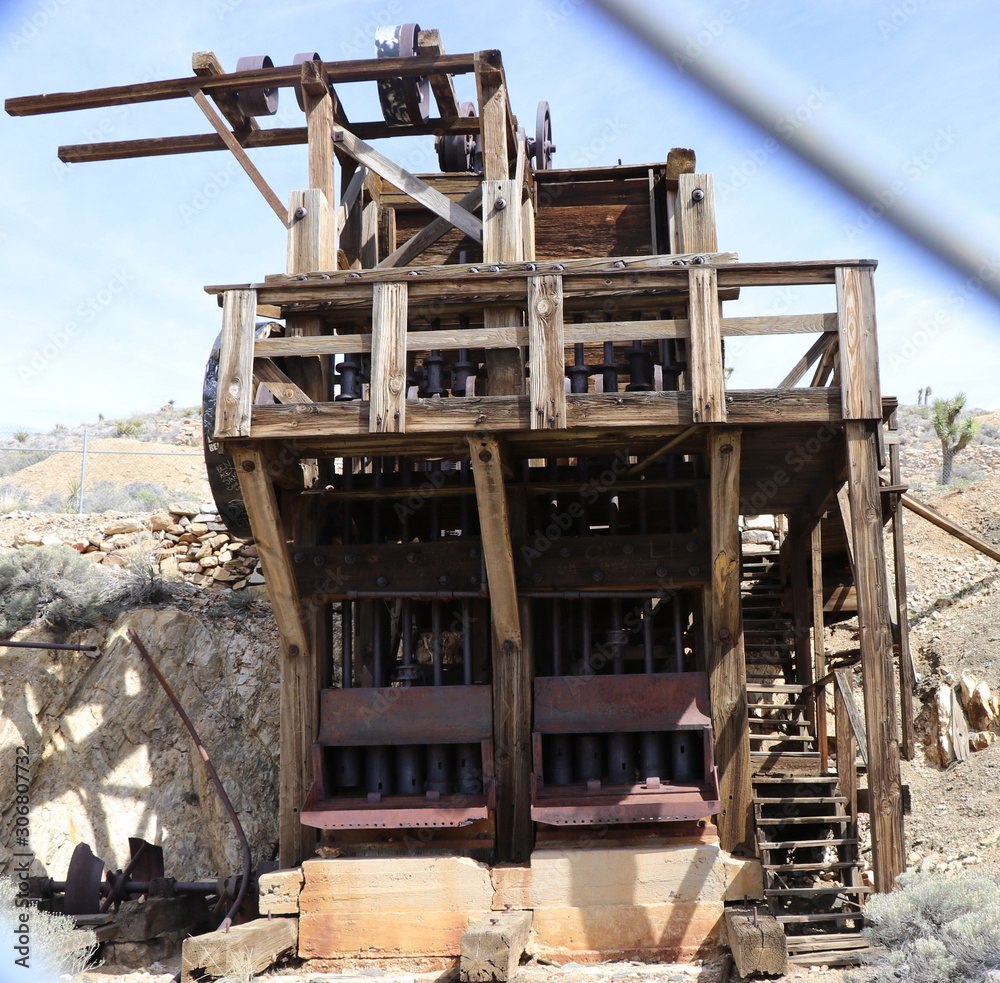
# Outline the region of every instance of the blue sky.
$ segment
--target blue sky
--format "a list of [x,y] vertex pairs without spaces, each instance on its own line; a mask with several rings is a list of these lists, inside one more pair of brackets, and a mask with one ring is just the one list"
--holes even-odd
[[[695,148],[700,169],[715,172],[720,247],[748,261],[875,258],[883,391],[910,403],[927,384],[940,396],[964,390],[973,406],[1000,405],[1000,309],[978,287],[932,260],[878,217],[881,204],[857,204],[695,86],[689,77],[645,52],[585,0],[527,0],[502,6],[435,0],[318,0],[277,4],[270,0],[174,0],[169,4],[115,0],[0,0],[0,92],[7,97],[188,75],[191,52],[212,49],[230,71],[241,55],[265,53],[284,65],[299,51],[316,50],[327,60],[369,56],[376,25],[409,21],[441,29],[447,51],[502,50],[515,113],[531,128],[538,99],[551,103],[558,167],[659,161],[673,145]],[[63,166],[55,155],[60,144],[208,131],[194,103],[174,101],[38,117],[0,117],[4,202],[0,216],[4,285],[4,391],[0,430],[39,430],[152,409],[173,398],[180,406],[199,403],[204,363],[221,320],[203,284],[251,282],[284,269],[284,233],[273,213],[228,155],[219,153]],[[988,275],[1000,273],[1000,184],[995,178],[1000,140],[998,35],[1000,8],[983,0],[722,0],[700,3],[650,3],[651,10],[684,20],[687,58],[711,50],[772,91],[786,108],[788,125],[813,128],[879,171],[882,200],[903,196],[981,244]],[[803,339],[755,339],[726,349],[735,387],[773,386],[804,349]],[[745,292],[728,314],[832,311],[833,293],[824,287]],[[259,151],[254,160],[281,198],[306,185],[304,147]],[[383,148],[412,171],[434,169],[430,137],[393,142]],[[378,118],[374,87],[354,85],[340,91],[351,119]],[[302,125],[291,92],[283,89],[277,125]],[[472,98],[471,76],[458,79],[459,97]]]

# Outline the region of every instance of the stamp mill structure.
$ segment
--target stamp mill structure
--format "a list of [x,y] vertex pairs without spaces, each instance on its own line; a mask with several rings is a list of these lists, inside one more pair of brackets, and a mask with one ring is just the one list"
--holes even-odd
[[[7,112],[22,115],[192,97],[212,125],[210,134],[61,147],[60,159],[74,162],[229,149],[278,215],[288,242],[288,267],[255,283],[209,286],[223,313],[206,380],[206,437],[212,482],[229,527],[256,539],[281,637],[281,800],[275,805],[282,867],[302,870],[285,911],[299,914],[299,954],[309,957],[456,956],[467,926],[492,910],[533,911],[534,948],[558,959],[692,956],[722,937],[727,906],[733,933],[749,899],[767,899],[794,953],[855,946],[865,892],[888,890],[904,866],[897,696],[902,694],[903,754],[912,749],[901,530],[894,519],[900,487],[892,402],[879,392],[872,260],[743,263],[716,243],[712,179],[682,150],[657,163],[556,169],[548,105],[541,103],[527,133],[512,111],[499,52],[445,55],[438,33],[409,25],[380,32],[374,59],[331,63],[310,52],[279,68],[268,58],[245,59],[229,74],[209,52],[196,55],[192,77],[8,100]],[[754,389],[729,389],[724,348],[731,336],[801,335],[803,357]],[[726,317],[722,304],[758,287],[834,284],[835,310],[783,316]],[[286,202],[267,185],[245,151],[290,143],[307,146],[308,182]],[[823,621],[856,613],[863,714],[846,667],[827,664]],[[441,172],[414,176],[368,140],[417,135],[435,139]],[[346,83],[378,86],[383,120],[349,122],[336,93]],[[780,543],[744,557],[740,528],[760,512],[778,517]],[[304,126],[264,129],[280,95],[299,100]],[[858,810],[870,812],[872,884],[863,882]],[[893,518],[894,578],[888,578],[882,525]],[[328,859],[313,859],[320,830]]]

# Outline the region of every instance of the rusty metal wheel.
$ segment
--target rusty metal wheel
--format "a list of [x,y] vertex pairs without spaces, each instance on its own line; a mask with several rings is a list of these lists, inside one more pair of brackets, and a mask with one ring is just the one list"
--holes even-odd
[[[273,87],[239,90],[236,95],[238,108],[245,116],[252,117],[274,115],[278,107],[279,88]],[[273,67],[273,63],[270,57],[266,56],[249,56],[241,57],[237,63],[237,72],[250,71]]]
[[[428,119],[430,107],[430,88],[427,76],[407,76],[377,80],[380,103],[385,121],[389,124],[401,126],[423,122]],[[419,25],[414,23],[382,27],[376,31],[375,41],[377,58],[400,58],[413,57],[419,54],[418,43]]]

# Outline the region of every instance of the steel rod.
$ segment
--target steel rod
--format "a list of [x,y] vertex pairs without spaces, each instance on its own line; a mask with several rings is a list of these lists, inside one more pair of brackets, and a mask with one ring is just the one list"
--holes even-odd
[[54,650],[75,651],[87,651],[91,652],[100,650],[98,645],[83,645],[43,642],[11,641],[1,641],[0,648],[48,649]]

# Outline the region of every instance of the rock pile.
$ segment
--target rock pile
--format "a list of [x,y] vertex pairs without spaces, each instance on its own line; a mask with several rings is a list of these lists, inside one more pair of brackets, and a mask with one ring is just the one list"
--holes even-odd
[[167,510],[144,516],[131,516],[113,519],[97,532],[77,538],[66,538],[39,530],[30,530],[17,534],[14,546],[67,544],[106,567],[131,567],[151,561],[164,579],[181,580],[200,586],[224,587],[236,590],[264,582],[259,571],[257,549],[253,542],[233,537],[221,521],[216,506],[211,503],[172,503]]
[[970,751],[984,750],[996,741],[1000,728],[1000,694],[995,693],[985,681],[979,680],[967,673],[962,673],[957,683],[946,681],[939,684],[929,708],[935,741],[931,755],[941,766],[946,767],[955,761],[967,761]]

